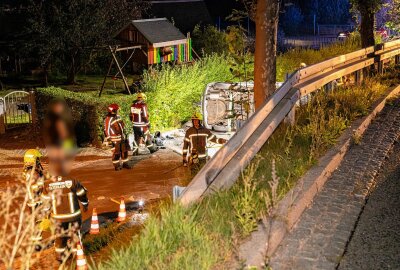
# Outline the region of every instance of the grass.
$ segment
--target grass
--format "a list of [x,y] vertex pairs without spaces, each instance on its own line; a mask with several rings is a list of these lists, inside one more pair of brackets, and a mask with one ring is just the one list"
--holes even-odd
[[194,110],[198,108],[201,97],[208,83],[219,81],[231,81],[233,77],[230,72],[227,57],[223,56],[214,55],[207,56],[201,60],[196,62],[189,66],[181,66],[173,67],[169,65],[163,65],[161,69],[151,69],[144,74],[144,90],[148,96],[149,111],[151,112],[150,118],[152,124],[157,129],[162,130],[180,127],[183,122],[189,120]]
[[311,65],[328,59],[337,56],[355,51],[361,48],[359,35],[354,34],[343,42],[339,42],[328,45],[317,50],[311,49],[306,49],[296,48],[292,50],[286,52],[277,56],[277,81],[285,81],[286,75],[291,73],[298,69],[301,63],[305,63],[307,65]]
[[30,115],[28,113],[25,113],[14,116],[11,116],[7,115],[6,123],[10,125],[19,124],[31,123],[30,122]]
[[192,206],[186,209],[178,205],[164,205],[160,211],[160,215],[151,217],[140,235],[134,237],[127,248],[113,251],[110,260],[96,266],[98,270],[111,269],[228,269],[240,267],[240,262],[234,262],[236,249],[241,240],[255,229],[260,218],[268,213],[271,206],[279,200],[296,182],[328,149],[334,145],[341,134],[354,120],[368,114],[371,105],[394,83],[400,79],[397,75],[365,80],[362,86],[341,87],[331,91],[316,93],[308,104],[298,107],[296,114],[296,126],[281,125],[263,147],[255,161],[249,166],[231,190],[219,192],[203,199],[201,203]]

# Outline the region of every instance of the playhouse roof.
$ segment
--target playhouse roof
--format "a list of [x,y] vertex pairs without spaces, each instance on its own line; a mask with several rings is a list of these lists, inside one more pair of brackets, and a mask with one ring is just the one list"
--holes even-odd
[[168,19],[164,18],[156,18],[152,19],[133,20],[131,23],[151,44],[158,44],[184,40],[186,39],[185,35],[180,32]]

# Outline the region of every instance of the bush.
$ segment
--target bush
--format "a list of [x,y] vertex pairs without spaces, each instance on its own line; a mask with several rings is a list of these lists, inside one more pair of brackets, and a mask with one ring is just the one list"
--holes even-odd
[[226,38],[226,33],[222,31],[218,31],[218,30],[215,26],[211,25],[204,26],[196,25],[193,31],[192,37],[193,41],[193,47],[196,52],[200,53],[204,56],[211,55],[215,53],[219,54],[223,54],[227,52],[228,48],[228,44]]
[[189,66],[177,66],[173,67],[167,64],[163,65],[159,70],[151,69],[144,73],[144,90],[147,95],[150,114],[150,119],[154,130],[162,130],[180,127],[182,123],[188,120],[197,106],[208,83],[222,81],[229,81],[233,77],[229,70],[229,60],[223,55],[215,55],[207,56]]
[[131,129],[131,125],[129,118],[130,105],[133,99],[131,96],[104,96],[100,98],[97,97],[97,93],[83,93],[73,92],[55,87],[49,87],[47,88],[38,88],[36,92],[36,101],[38,116],[40,121],[44,120],[48,105],[53,99],[58,98],[64,99],[71,109],[74,123],[77,142],[79,146],[89,143],[96,145],[99,145],[104,137],[103,132],[103,121],[107,112],[107,106],[112,103],[117,103],[121,106],[120,113],[129,131]]

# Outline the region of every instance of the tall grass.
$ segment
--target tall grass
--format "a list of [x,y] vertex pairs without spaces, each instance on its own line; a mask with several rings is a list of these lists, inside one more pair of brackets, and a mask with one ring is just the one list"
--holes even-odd
[[361,48],[360,43],[360,38],[358,34],[354,34],[347,39],[347,40],[343,42],[339,42],[322,47],[318,50],[310,49],[297,48],[286,52],[277,56],[277,81],[284,81],[286,77],[286,74],[290,74],[299,68],[301,63],[305,63],[307,65],[311,65],[328,59],[337,56],[355,51]]
[[150,113],[150,117],[152,124],[157,129],[166,129],[180,126],[182,122],[189,119],[195,108],[199,103],[207,84],[211,82],[222,81],[231,81],[233,77],[230,72],[227,57],[223,55],[210,55],[188,66],[177,66],[173,67],[167,64],[158,69],[151,69],[144,73],[144,90],[148,96],[148,102]]
[[387,84],[372,80],[366,80],[362,86],[341,87],[333,91],[317,93],[309,103],[297,108],[295,126],[281,125],[259,153],[257,160],[246,169],[241,178],[230,190],[221,192],[205,198],[198,204],[186,209],[178,205],[162,206],[160,217],[152,216],[141,234],[133,239],[128,248],[114,251],[110,260],[98,266],[98,270],[109,269],[230,269],[240,267],[240,262],[234,263],[237,246],[242,238],[251,233],[256,227],[259,220],[268,214],[270,209],[296,182],[336,141],[346,127],[355,119],[367,114],[373,102],[379,98],[388,88]]

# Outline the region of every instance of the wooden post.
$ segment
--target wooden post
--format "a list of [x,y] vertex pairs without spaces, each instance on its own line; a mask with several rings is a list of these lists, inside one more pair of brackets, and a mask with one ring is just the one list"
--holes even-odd
[[400,55],[396,55],[395,58],[395,64],[398,65],[400,64]]
[[357,70],[355,73],[355,83],[356,85],[360,85],[362,81],[363,77],[363,70]]
[[295,109],[297,105],[296,106],[296,103],[287,115],[284,120],[284,122],[291,125],[292,126],[294,126],[295,122]]
[[109,76],[113,63],[113,60],[111,60],[110,63],[107,73],[104,78],[102,85],[99,92],[99,96],[100,98],[105,85],[107,77]]
[[383,60],[382,62],[381,59],[378,63],[378,72],[379,74],[383,74],[384,66]]
[[119,72],[120,72],[121,75],[124,82],[125,87],[127,91],[128,91],[130,95],[131,94],[128,84],[124,75],[118,61],[116,57],[115,52],[112,48],[110,45],[109,47],[114,60]]
[[1,112],[0,117],[0,134],[4,134],[6,130],[5,127],[5,120],[4,118],[5,114]]

